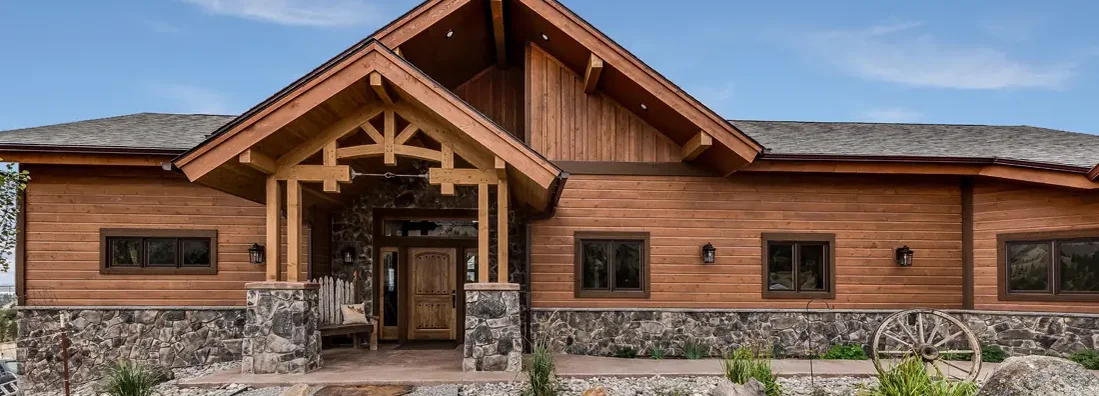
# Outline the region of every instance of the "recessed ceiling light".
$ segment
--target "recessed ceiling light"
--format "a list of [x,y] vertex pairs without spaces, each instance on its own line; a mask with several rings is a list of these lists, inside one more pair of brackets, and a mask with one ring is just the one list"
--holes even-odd
[[445,36],[447,37],[445,38],[450,38],[454,35],[454,31],[452,30],[448,30]]
[[641,102],[640,107],[643,111],[647,111],[648,109],[647,105]]
[[547,34],[543,33],[541,33],[541,38],[545,41],[549,41],[549,36]]

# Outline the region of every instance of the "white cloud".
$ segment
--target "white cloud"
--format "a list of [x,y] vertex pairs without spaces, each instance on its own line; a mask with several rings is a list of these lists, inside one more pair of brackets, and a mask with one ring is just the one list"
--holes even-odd
[[808,35],[805,41],[817,59],[831,61],[849,73],[867,79],[921,87],[933,87],[963,89],[1046,88],[1061,88],[1073,77],[1075,65],[1070,62],[1047,64],[1030,63],[1016,59],[997,49],[975,46],[954,45],[942,42],[933,35],[917,32],[922,23],[907,21],[891,21],[864,29],[819,31]]
[[872,109],[861,112],[857,117],[860,121],[869,122],[892,123],[910,123],[918,121],[922,116],[922,114],[913,110],[901,108],[879,108],[877,109]]
[[332,27],[333,26],[354,26],[374,21],[378,13],[377,8],[366,0],[182,0],[200,7],[207,12],[217,14],[288,25]]
[[180,112],[206,114],[235,114],[229,104],[230,100],[229,96],[221,92],[200,86],[189,84],[173,82],[153,82],[145,84],[145,88],[154,95],[176,102]]

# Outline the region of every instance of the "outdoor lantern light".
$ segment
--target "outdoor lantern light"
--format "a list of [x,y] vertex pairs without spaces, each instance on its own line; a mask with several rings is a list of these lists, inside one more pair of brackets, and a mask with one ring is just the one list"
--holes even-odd
[[342,252],[343,258],[343,264],[348,265],[354,264],[355,260],[355,250],[352,248],[347,248]]
[[904,267],[911,266],[913,262],[913,258],[914,252],[909,247],[905,245],[905,246],[895,249],[895,260],[897,264]]
[[250,261],[253,264],[260,264],[264,262],[265,256],[265,246],[254,243],[248,250]]
[[710,243],[705,244],[707,245],[702,246],[701,251],[701,256],[703,263],[707,264],[711,264],[715,262],[716,252],[716,248]]

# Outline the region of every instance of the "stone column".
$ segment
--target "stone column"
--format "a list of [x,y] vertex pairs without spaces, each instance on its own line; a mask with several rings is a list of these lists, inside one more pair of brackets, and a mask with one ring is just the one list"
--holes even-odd
[[522,366],[522,338],[519,291],[521,285],[510,283],[469,283],[465,285],[466,299],[465,336],[463,371],[496,371],[519,372]]
[[318,284],[297,282],[257,282],[246,284],[247,294],[247,309],[242,350],[242,372],[246,374],[302,374],[318,369],[322,366],[320,333],[318,329]]

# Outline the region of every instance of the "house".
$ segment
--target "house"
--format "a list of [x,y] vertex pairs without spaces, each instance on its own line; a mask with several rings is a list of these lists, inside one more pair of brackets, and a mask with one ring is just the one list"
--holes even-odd
[[810,353],[807,342],[866,343],[885,316],[904,308],[942,308],[963,319],[985,341],[1016,353],[1065,353],[1097,346],[1099,318],[1099,136],[1025,126],[726,121],[554,0],[429,0],[239,116],[141,114],[0,132],[0,159],[20,162],[34,177],[22,199],[17,258],[21,359],[25,386],[49,386],[60,378],[56,338],[64,325],[79,353],[74,376],[89,379],[98,363],[126,357],[177,366],[241,360],[247,373],[299,373],[323,366],[317,332],[317,286],[308,280],[327,275],[360,282],[358,297],[379,320],[385,341],[452,340],[465,343],[463,367],[470,370],[517,370],[524,341],[542,333],[571,353],[612,354],[618,349],[680,348],[689,340],[702,340],[716,349],[764,340],[791,357]]

